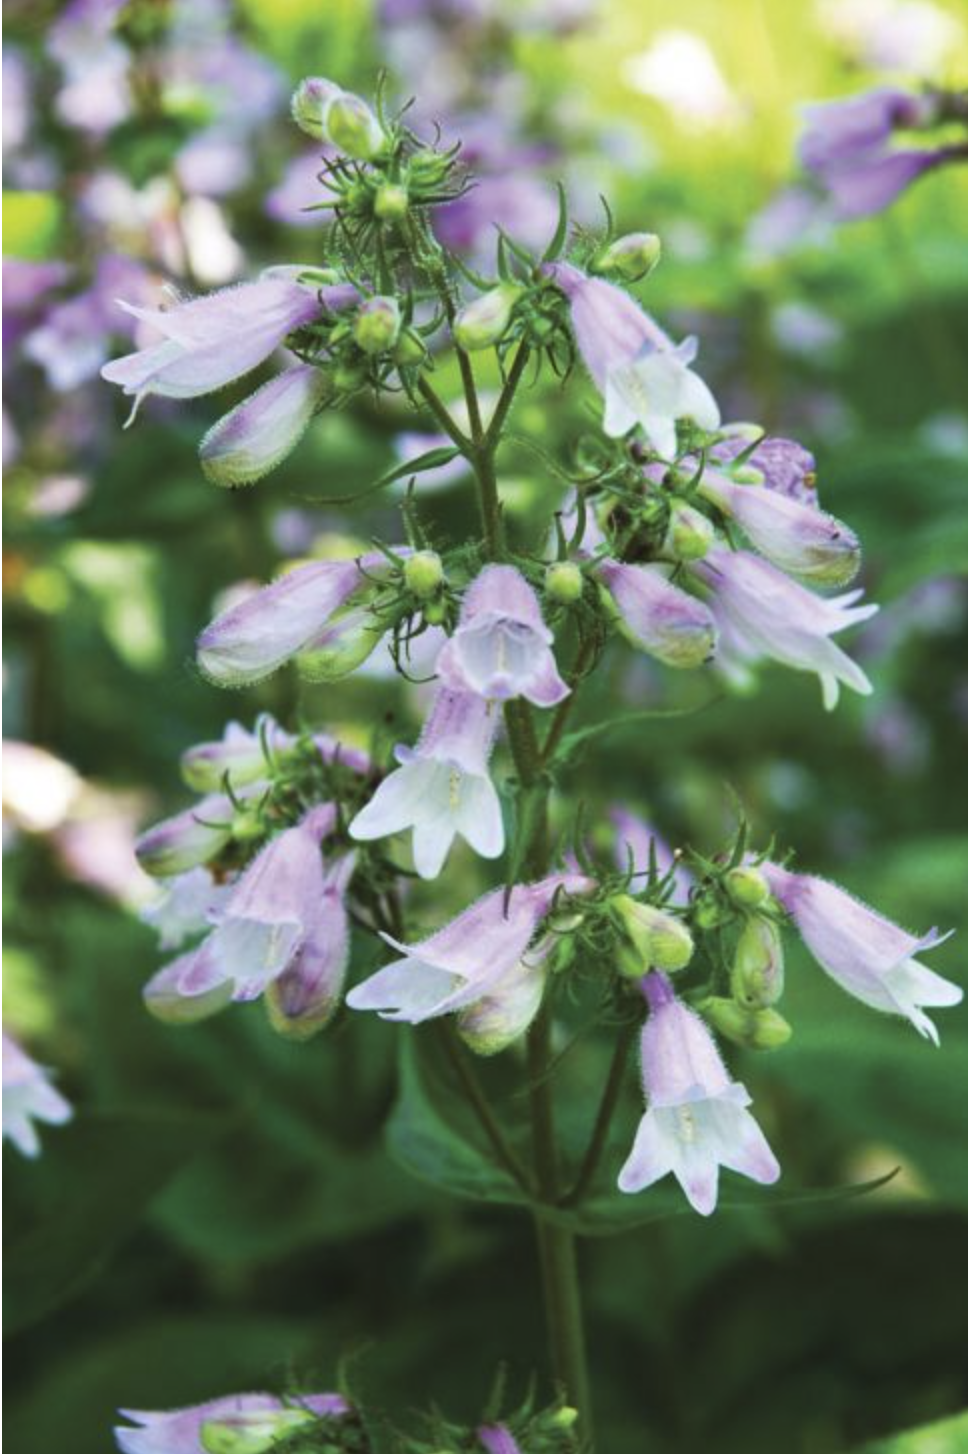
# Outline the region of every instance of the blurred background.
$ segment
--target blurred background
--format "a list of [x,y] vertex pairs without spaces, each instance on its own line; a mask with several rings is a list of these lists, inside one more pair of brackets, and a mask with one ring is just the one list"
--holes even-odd
[[[968,15],[934,0],[382,0],[80,0],[8,4],[4,78],[5,668],[5,1021],[79,1110],[71,1126],[45,1130],[43,1157],[28,1163],[8,1149],[10,1438],[18,1454],[107,1452],[115,1407],[163,1408],[295,1377],[325,1388],[348,1353],[359,1392],[397,1417],[432,1400],[472,1421],[503,1357],[521,1394],[543,1346],[530,1231],[523,1216],[450,1199],[400,1170],[380,1144],[400,1030],[356,1020],[303,1047],[274,1039],[256,1005],[180,1031],[150,1021],[139,992],[160,958],[140,913],[156,893],[131,854],[136,830],[189,801],[177,773],[181,750],[265,709],[369,742],[374,722],[405,736],[419,719],[421,701],[377,665],[340,687],[304,688],[288,677],[231,697],[203,683],[192,665],[193,637],[227,595],[293,558],[400,531],[387,493],[334,509],[325,499],[363,491],[430,427],[398,405],[325,414],[280,471],[254,489],[223,493],[202,480],[195,448],[227,400],[148,406],[131,431],[98,368],[131,341],[115,298],[157,303],[165,284],[202,292],[276,263],[319,259],[319,152],[287,119],[292,83],[312,72],[368,94],[385,67],[394,100],[417,96],[416,124],[461,141],[481,183],[437,219],[442,238],[487,268],[495,220],[529,245],[555,228],[554,179],[565,180],[578,224],[600,227],[604,194],[620,228],[658,231],[664,260],[640,296],[674,334],[698,333],[701,369],[731,419],[754,419],[815,453],[820,499],[865,541],[864,584],[883,609],[852,638],[876,693],[824,715],[815,680],[777,670],[698,715],[625,733],[575,768],[573,787],[599,816],[617,801],[645,813],[673,842],[717,847],[739,793],[763,845],[771,835],[909,928],[966,927],[968,666],[968,170],[939,169],[880,215],[840,226],[812,202],[795,159],[801,105],[883,84],[966,83]],[[844,997],[791,943],[785,1011],[795,1035],[783,1052],[737,1060],[785,1166],[783,1188],[832,1190],[901,1168],[889,1185],[865,1197],[670,1216],[582,1248],[602,1451],[951,1454],[968,1446],[968,1347],[968,1015],[943,1014],[941,1051]],[[549,381],[519,409],[503,484],[517,537],[531,540],[558,492],[535,447],[566,458],[582,422]],[[677,704],[703,693],[617,651],[603,672],[615,705]],[[467,488],[446,478],[423,484],[420,505],[442,542],[467,535]],[[417,908],[436,923],[488,881],[468,855]],[[963,934],[931,957],[937,971],[965,983]],[[577,1077],[592,1103],[602,1064],[590,1045]],[[630,1084],[614,1158],[636,1125],[635,1085]]]

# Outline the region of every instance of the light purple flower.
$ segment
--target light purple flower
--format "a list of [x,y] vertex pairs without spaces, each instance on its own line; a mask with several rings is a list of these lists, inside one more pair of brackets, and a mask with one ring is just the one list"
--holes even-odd
[[524,952],[519,960],[499,979],[491,984],[486,995],[467,1006],[458,1013],[457,1030],[461,1038],[476,1054],[490,1056],[500,1052],[523,1037],[540,1009],[549,972],[551,955],[557,943],[555,934],[547,934]]
[[165,951],[178,948],[188,939],[193,938],[211,928],[212,914],[222,907],[231,892],[231,884],[217,883],[204,867],[197,867],[167,880],[162,889],[160,898],[146,906],[141,913],[142,920],[153,928],[158,935],[159,947]]
[[[768,488],[780,494],[809,505],[816,504],[816,461],[811,453],[795,441],[775,436],[769,436],[760,440],[746,460],[746,464],[760,471]],[[744,432],[738,431],[718,442],[710,450],[711,457],[726,466],[748,447],[751,441]]]
[[353,1009],[378,1011],[382,1018],[416,1024],[470,1006],[490,995],[498,984],[507,989],[507,977],[515,972],[559,893],[580,894],[592,887],[589,881],[579,875],[557,873],[531,885],[516,885],[508,896],[503,887],[490,892],[433,935],[414,946],[405,945],[383,934],[384,940],[403,955],[349,991],[346,1002]]
[[251,1440],[261,1433],[273,1443],[291,1431],[326,1417],[341,1417],[351,1412],[351,1407],[340,1395],[332,1393],[310,1394],[284,1399],[265,1393],[244,1393],[214,1399],[198,1405],[171,1411],[155,1412],[120,1409],[121,1416],[137,1427],[119,1426],[114,1431],[120,1454],[206,1454],[209,1445],[203,1442],[203,1432],[207,1425],[218,1431],[237,1432],[242,1440],[248,1434]]
[[298,824],[277,834],[261,850],[235,883],[231,895],[217,913],[215,927],[199,947],[182,958],[182,967],[174,988],[183,996],[205,995],[229,983],[234,1001],[254,1000],[291,965],[305,946],[324,887],[323,861],[320,844],[335,826],[336,810],[331,803],[311,809]]
[[504,850],[504,830],[499,798],[488,773],[488,762],[501,716],[496,706],[483,697],[442,687],[437,694],[416,749],[397,746],[395,754],[400,766],[386,777],[349,826],[350,835],[360,841],[374,840],[412,828],[414,865],[422,878],[433,879],[439,875],[456,836],[462,837],[484,858],[497,858]]
[[900,150],[860,159],[852,166],[843,165],[827,174],[825,182],[837,219],[850,220],[871,215],[886,209],[910,186],[922,176],[948,161],[964,154],[955,147],[945,148]]
[[34,1061],[8,1033],[2,1034],[2,1075],[3,1103],[2,1132],[4,1139],[9,1139],[24,1156],[34,1158],[40,1153],[40,1142],[34,1122],[56,1125],[64,1124],[72,1118],[73,1111],[66,1099],[54,1088],[48,1071]]
[[162,332],[164,340],[107,364],[101,371],[103,379],[121,386],[124,393],[135,398],[132,419],[142,398],[152,393],[173,398],[190,398],[213,392],[250,372],[271,355],[288,334],[318,316],[320,305],[314,290],[283,277],[271,277],[231,287],[164,309],[150,310],[123,304],[127,311]]
[[840,682],[863,695],[869,695],[873,687],[860,667],[830,639],[832,635],[875,614],[877,605],[857,606],[861,590],[830,598],[819,597],[766,562],[747,552],[715,548],[691,569],[712,591],[711,606],[721,632],[721,644],[749,661],[766,656],[792,668],[816,673],[820,677],[825,708],[832,710],[838,702]]
[[476,1438],[487,1454],[522,1454],[521,1448],[505,1424],[491,1424],[478,1427],[476,1431]]
[[640,816],[624,808],[613,808],[609,815],[616,831],[615,854],[616,865],[621,872],[631,871],[636,874],[647,875],[653,855],[659,875],[664,876],[674,867],[673,891],[668,902],[676,906],[688,904],[694,877],[678,858],[666,841]]
[[112,33],[124,0],[71,0],[48,30],[46,46],[49,55],[60,64],[64,74],[64,84],[56,97],[55,108],[61,120],[68,125],[101,136],[128,118],[133,103],[127,73],[132,58],[127,47]]
[[223,487],[254,483],[276,468],[296,446],[317,411],[333,393],[332,381],[323,370],[311,365],[298,364],[288,368],[269,381],[216,422],[202,440],[199,451],[203,470],[207,478]]
[[324,197],[320,187],[319,176],[324,164],[325,149],[317,148],[311,153],[295,157],[288,164],[280,182],[265,197],[265,212],[274,220],[290,226],[318,227],[320,213],[309,209]]
[[570,691],[559,675],[551,647],[554,637],[543,621],[537,596],[520,572],[511,566],[490,565],[480,573],[465,594],[458,627],[441,652],[437,662],[437,672],[445,686],[456,692],[472,692],[489,700],[504,701],[523,696],[537,706],[550,707],[561,701]]
[[269,714],[262,714],[257,720],[254,730],[250,731],[237,722],[228,722],[221,739],[192,746],[183,753],[180,762],[182,777],[188,786],[198,792],[212,792],[223,788],[226,776],[233,789],[253,784],[267,777],[271,763],[267,758],[285,752],[295,745],[296,738],[284,730]]
[[710,1033],[701,1019],[677,1000],[667,976],[652,970],[640,983],[649,1005],[649,1016],[641,1034],[641,1068],[647,1105],[630,1154],[619,1175],[618,1187],[629,1194],[646,1189],[672,1172],[694,1209],[702,1215],[709,1216],[717,1205],[720,1165],[765,1185],[777,1181],[781,1170],[764,1136],[748,1108],[752,1100],[744,1085],[731,1080]]
[[774,895],[792,917],[806,945],[819,964],[842,988],[872,1008],[907,1017],[921,1035],[938,1045],[938,1031],[921,1006],[946,1007],[962,1002],[963,989],[918,963],[915,955],[950,938],[934,929],[922,937],[911,935],[836,885],[818,877],[793,873],[771,863],[760,865]]
[[663,568],[655,565],[629,565],[606,559],[597,567],[597,573],[612,598],[619,613],[621,629],[631,642],[671,667],[682,668],[697,668],[712,657],[716,643],[716,625],[711,612],[704,603],[671,582]]
[[326,869],[321,895],[313,909],[305,941],[289,966],[266,989],[266,1003],[271,1023],[280,1032],[296,1039],[310,1038],[328,1024],[339,1005],[350,955],[350,929],[345,900],[356,862],[355,853],[343,856]]
[[740,526],[753,545],[777,567],[822,585],[844,586],[854,577],[860,565],[860,543],[853,531],[833,517],[811,505],[802,503],[764,485],[736,483],[717,470],[706,469],[698,486],[700,493]]
[[373,589],[370,577],[388,564],[385,556],[373,551],[357,560],[314,561],[297,567],[218,616],[200,635],[196,644],[198,664],[205,675],[220,686],[241,686],[262,680],[298,653],[312,650],[334,615],[348,604],[355,595]]
[[665,459],[675,457],[677,447],[676,420],[689,418],[706,431],[718,428],[721,419],[718,407],[706,384],[689,368],[697,353],[696,339],[687,339],[677,347],[626,292],[605,280],[589,277],[567,263],[547,264],[547,271],[568,298],[574,332],[582,358],[605,401],[604,431],[612,437],[620,437],[639,424],[653,446]]
[[229,798],[223,794],[208,794],[194,806],[156,824],[137,839],[135,850],[140,864],[145,871],[156,877],[175,877],[215,859],[230,840],[235,809]]

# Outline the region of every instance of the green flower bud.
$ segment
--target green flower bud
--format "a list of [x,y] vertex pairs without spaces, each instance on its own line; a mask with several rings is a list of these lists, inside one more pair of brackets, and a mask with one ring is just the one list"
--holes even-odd
[[331,377],[336,390],[343,393],[351,393],[363,386],[366,380],[366,370],[357,364],[349,363],[344,361],[337,364],[333,370]]
[[769,1050],[779,1048],[788,1042],[792,1035],[792,1028],[788,1021],[774,1009],[770,1007],[763,1007],[754,1013],[754,1027],[751,1042],[752,1049]]
[[761,906],[770,898],[770,889],[765,877],[760,870],[751,865],[742,865],[728,871],[723,878],[724,886],[731,900],[739,907],[753,909]]
[[778,1012],[771,1008],[748,1009],[730,999],[711,997],[698,1004],[697,1009],[718,1033],[743,1048],[765,1050],[778,1048],[787,1042],[792,1034],[792,1027]]
[[294,1430],[318,1422],[316,1416],[309,1409],[283,1408],[262,1412],[240,1413],[204,1422],[199,1431],[199,1440],[206,1454],[264,1454],[276,1447]]
[[427,355],[427,349],[419,335],[411,329],[405,329],[401,334],[394,351],[394,361],[401,366],[416,366],[422,364]]
[[297,669],[303,677],[311,681],[332,681],[341,679],[361,665],[376,648],[388,628],[376,620],[367,603],[345,607],[333,616],[310,648],[296,656]]
[[446,602],[442,599],[436,599],[423,604],[422,613],[425,622],[429,625],[442,625],[446,621],[447,613]]
[[376,194],[374,202],[374,211],[377,217],[385,221],[400,221],[406,216],[409,208],[409,198],[406,188],[398,184],[385,183],[379,188]]
[[624,282],[633,283],[646,277],[658,264],[661,254],[661,240],[655,233],[638,232],[625,235],[612,242],[596,260],[592,268],[593,272],[618,279]]
[[651,967],[672,973],[685,967],[691,960],[694,950],[693,939],[687,927],[672,915],[651,905],[640,903],[627,895],[621,895],[611,900],[611,909],[630,943],[619,948],[618,965],[620,973],[637,979]]
[[388,138],[374,113],[363,99],[350,93],[342,92],[331,100],[325,112],[324,123],[329,139],[335,147],[346,155],[358,161],[373,161],[387,148]]
[[699,928],[706,930],[717,928],[730,921],[733,916],[733,911],[727,906],[723,904],[715,893],[707,891],[700,896],[693,904],[693,922]]
[[451,159],[428,148],[417,152],[410,158],[407,168],[407,180],[418,186],[432,186],[442,181],[453,165]]
[[680,502],[674,502],[670,510],[669,522],[663,544],[664,552],[681,561],[691,561],[703,558],[716,540],[716,532],[711,520],[694,507]]
[[581,597],[584,585],[584,580],[580,567],[573,562],[565,561],[551,563],[547,568],[545,575],[545,590],[549,597],[558,602],[567,605],[575,604]]
[[509,325],[514,307],[525,290],[521,286],[508,283],[502,283],[479,297],[460,312],[454,326],[454,335],[459,347],[468,352],[489,348],[501,340]]
[[548,1420],[549,1427],[564,1430],[569,1430],[574,1426],[580,1416],[578,1410],[567,1405],[562,1405]]
[[353,337],[358,346],[368,354],[379,354],[393,347],[399,337],[401,325],[399,306],[395,298],[388,296],[377,296],[368,299],[359,307],[353,326]]
[[760,917],[748,919],[739,937],[730,977],[730,986],[734,997],[743,1006],[754,1008],[775,1004],[782,995],[784,980],[784,963],[782,941],[778,928],[771,920]]
[[403,570],[404,581],[408,590],[420,600],[427,600],[435,595],[445,578],[443,566],[440,556],[432,550],[421,550],[406,559]]
[[341,94],[341,88],[331,81],[317,77],[309,77],[302,81],[291,98],[291,115],[296,124],[302,131],[318,140],[328,140],[325,124],[326,112],[331,102]]

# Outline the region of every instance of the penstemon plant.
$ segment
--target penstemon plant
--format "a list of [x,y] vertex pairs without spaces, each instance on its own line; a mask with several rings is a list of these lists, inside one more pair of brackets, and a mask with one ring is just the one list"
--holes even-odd
[[[254,281],[155,311],[131,309],[162,338],[102,370],[132,398],[203,396],[249,373],[286,345],[288,365],[218,421],[200,444],[203,472],[218,485],[249,486],[281,463],[320,410],[401,391],[440,436],[379,484],[409,479],[399,539],[345,559],[309,559],[224,609],[197,639],[201,673],[224,688],[254,685],[290,662],[310,682],[339,682],[384,645],[406,681],[418,656],[432,663],[432,694],[420,738],[387,758],[375,729],[372,755],[312,724],[259,720],[189,750],[181,765],[198,802],[142,835],[138,857],[165,889],[151,915],[164,950],[179,951],[146,985],[148,1009],[170,1023],[197,1022],[238,1002],[260,999],[275,1030],[303,1042],[352,1011],[399,1023],[400,1088],[388,1135],[397,1160],[446,1190],[523,1207],[534,1221],[557,1404],[504,1416],[494,1400],[480,1427],[462,1432],[438,1421],[412,1449],[591,1450],[594,1439],[575,1240],[674,1210],[680,1194],[704,1217],[717,1208],[720,1167],[754,1183],[774,1184],[781,1168],[718,1044],[766,1052],[785,1044],[783,934],[792,924],[819,965],[848,993],[938,1041],[926,1009],[956,1004],[962,992],[917,960],[941,938],[908,934],[834,884],[799,870],[772,844],[757,849],[742,812],[728,841],[711,850],[676,849],[624,807],[590,822],[591,806],[569,797],[575,763],[627,717],[572,723],[612,645],[680,670],[746,682],[761,659],[817,675],[828,710],[842,687],[868,694],[867,676],[833,638],[877,609],[846,588],[859,568],[860,545],[850,529],[818,508],[810,454],[751,425],[723,424],[714,394],[695,370],[696,340],[675,343],[628,292],[659,263],[658,237],[570,228],[563,189],[558,227],[539,256],[498,230],[494,277],[484,277],[437,242],[433,213],[473,185],[457,153],[419,138],[406,118],[312,77],[293,96],[294,121],[327,148],[321,172],[324,256],[312,265],[271,266]],[[366,1448],[366,1432],[343,1394],[247,1395],[169,1414],[134,1414],[117,1436],[123,1450],[229,1450]],[[585,370],[601,401],[588,416],[577,411],[573,457],[541,456],[549,475],[546,520],[530,540],[509,529],[500,465],[519,398],[549,373],[579,391]],[[490,889],[443,925],[414,912],[414,883],[442,881],[457,838],[493,866]],[[420,511],[420,478],[463,460],[480,527],[455,545],[435,540]],[[618,1149],[614,1124],[637,1052],[644,1103],[637,1134]],[[354,930],[374,936],[394,957],[349,986]],[[570,1050],[592,1036],[610,1067],[591,1091]],[[495,354],[502,384],[493,398],[481,391],[478,359]],[[437,385],[452,356],[462,393],[456,406]],[[728,1183],[723,1199],[770,1196]]]

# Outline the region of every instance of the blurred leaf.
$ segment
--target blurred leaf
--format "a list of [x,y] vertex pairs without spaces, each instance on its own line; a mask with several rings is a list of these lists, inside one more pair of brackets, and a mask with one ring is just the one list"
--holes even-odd
[[887,1438],[863,1445],[855,1454],[963,1454],[968,1448],[968,1412]]
[[18,192],[4,191],[3,196],[3,249],[6,256],[37,260],[48,258],[56,254],[61,218],[61,203],[54,194],[43,192]]

